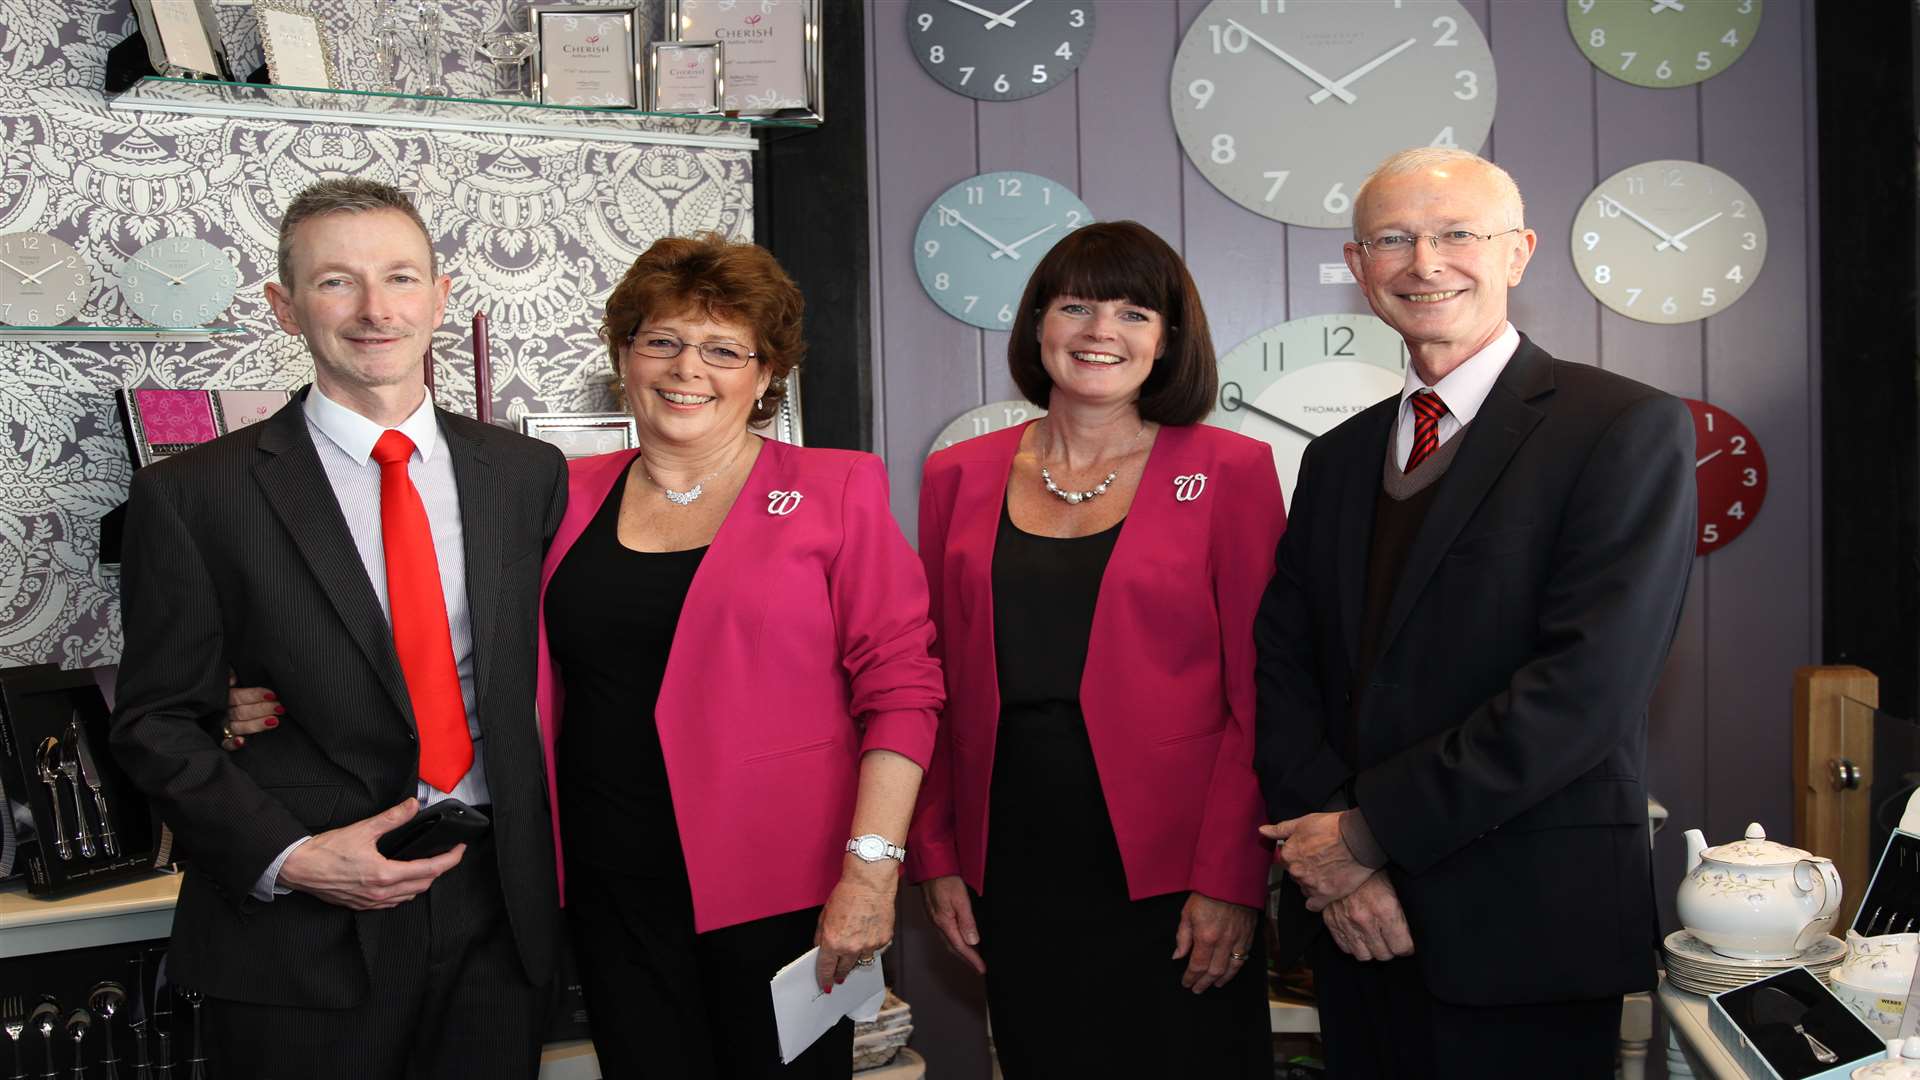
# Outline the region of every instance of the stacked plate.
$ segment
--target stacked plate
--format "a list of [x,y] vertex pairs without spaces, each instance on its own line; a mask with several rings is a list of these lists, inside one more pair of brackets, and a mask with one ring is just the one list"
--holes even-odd
[[1664,943],[1669,984],[1677,989],[1703,995],[1720,993],[1797,966],[1806,966],[1823,984],[1828,982],[1829,973],[1847,958],[1848,948],[1845,941],[1827,935],[1796,957],[1776,960],[1742,959],[1719,954],[1684,930],[1669,934]]

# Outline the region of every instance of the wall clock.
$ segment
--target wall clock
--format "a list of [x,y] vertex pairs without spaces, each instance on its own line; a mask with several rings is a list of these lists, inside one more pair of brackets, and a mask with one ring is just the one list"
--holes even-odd
[[1767,492],[1767,466],[1760,444],[1746,425],[1727,411],[1703,401],[1689,399],[1685,402],[1692,414],[1696,433],[1696,474],[1698,497],[1697,555],[1709,555],[1737,537],[1757,518]]
[[1694,162],[1665,159],[1632,166],[1606,179],[1585,199],[1573,222],[1571,251],[1581,281],[1594,296],[1617,313],[1646,322],[1668,324],[1691,322],[1716,314],[1740,298],[1760,273],[1767,250],[1766,228],[1759,208],[1745,188],[1725,173]]
[[1644,87],[1661,88],[1690,86],[1715,76],[1737,61],[1750,45],[1761,19],[1763,0],[1717,0],[1686,2],[1675,0],[1567,0],[1567,19],[1574,41],[1595,67],[1619,80]]
[[912,0],[908,7],[908,39],[914,55],[926,72],[954,92],[981,100],[1006,101],[1036,96],[1065,80],[1082,63],[1095,31],[1093,0],[982,0],[978,4],[955,0]]
[[944,427],[935,437],[929,450],[929,455],[969,439],[1017,426],[1046,415],[1046,410],[1023,399],[1013,399],[984,404],[963,412]]
[[1208,181],[1237,203],[1267,217],[1297,225],[1333,228],[1351,225],[1352,198],[1368,173],[1390,154],[1410,146],[1482,147],[1491,126],[1496,100],[1495,67],[1486,39],[1462,5],[1451,0],[1406,0],[1394,3],[1321,0],[1214,0],[1193,20],[1176,53],[1170,84],[1171,110],[1184,153]]
[[71,245],[43,232],[25,232],[0,236],[0,323],[18,326],[52,326],[64,323],[76,316],[90,292],[92,274],[89,264]]
[[1401,336],[1376,316],[1357,314],[1330,314],[1296,319],[1266,329],[1227,352],[1219,361],[1221,391],[1207,423],[1237,431],[1271,444],[1284,497],[1292,503],[1301,459],[1308,443],[1353,415],[1401,391],[1404,384],[1407,355]]
[[225,312],[240,284],[240,273],[228,256],[212,244],[196,237],[169,237],[148,244],[128,259],[121,273],[121,291],[124,301],[137,315],[159,327],[186,327],[203,325]]
[[959,182],[938,197],[923,215],[914,239],[915,266],[924,290],[947,314],[987,330],[1009,330],[1015,319],[1015,309],[1034,266],[1062,235],[1093,220],[1091,212],[1069,188],[1032,173],[1008,171],[981,174]]

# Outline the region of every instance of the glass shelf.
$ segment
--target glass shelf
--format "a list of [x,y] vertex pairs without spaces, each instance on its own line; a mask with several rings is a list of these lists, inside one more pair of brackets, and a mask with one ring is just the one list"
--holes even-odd
[[45,342],[49,341],[68,342],[77,341],[208,342],[217,338],[234,336],[246,332],[239,327],[166,327],[144,326],[101,326],[66,324],[53,326],[22,326],[0,325],[0,341],[8,340]]
[[265,118],[467,132],[477,131],[567,139],[686,145],[718,148],[755,149],[755,130],[818,126],[815,121],[778,118],[734,118],[657,113],[599,107],[552,105],[535,102],[292,87],[148,76],[107,102],[111,109],[239,118]]

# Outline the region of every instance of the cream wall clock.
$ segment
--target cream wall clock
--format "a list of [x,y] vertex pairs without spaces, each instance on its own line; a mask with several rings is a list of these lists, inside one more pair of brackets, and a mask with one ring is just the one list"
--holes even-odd
[[1364,177],[1389,154],[1407,147],[1431,145],[1478,150],[1487,138],[1495,110],[1496,82],[1492,53],[1476,22],[1460,3],[1449,0],[1214,0],[1193,20],[1177,51],[1169,84],[1172,116],[1184,152],[1206,179],[1238,204],[1270,218],[1307,227],[1344,227],[1351,223],[1352,199]]
[[1574,41],[1595,67],[1621,81],[1652,88],[1687,87],[1717,75],[1738,60],[1750,45],[1760,23],[1763,0],[1567,0],[1567,19]]
[[71,321],[91,292],[92,277],[90,264],[70,245],[42,231],[0,235],[0,323],[16,326],[55,326]]
[[948,423],[935,437],[929,449],[929,454],[943,450],[966,440],[1019,425],[1046,415],[1046,410],[1023,399],[1015,399],[988,403],[967,410]]
[[1712,316],[1740,299],[1761,271],[1767,251],[1767,234],[1761,211],[1748,191],[1726,173],[1691,161],[1665,160],[1636,164],[1606,179],[1585,199],[1573,222],[1571,251],[1582,283],[1597,299],[1619,314],[1650,323],[1684,323]]

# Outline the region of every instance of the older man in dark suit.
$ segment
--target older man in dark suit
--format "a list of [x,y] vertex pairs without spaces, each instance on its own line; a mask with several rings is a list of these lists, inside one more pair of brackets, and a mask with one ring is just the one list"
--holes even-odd
[[1310,444],[1256,630],[1259,662],[1258,762],[1275,838],[1293,886],[1281,912],[1284,937],[1310,945],[1331,1077],[1610,1077],[1621,994],[1652,986],[1656,920],[1645,831],[1646,708],[1676,627],[1694,551],[1693,433],[1687,409],[1674,397],[1592,367],[1555,360],[1507,322],[1507,291],[1519,283],[1537,242],[1510,176],[1469,152],[1421,148],[1389,158],[1360,189],[1347,261],[1376,313],[1403,336],[1411,357],[1404,390]]
[[[564,461],[555,449],[433,407],[424,388],[422,358],[449,293],[419,215],[403,192],[371,181],[336,180],[312,185],[290,205],[280,231],[280,280],[265,287],[281,328],[306,339],[316,380],[276,416],[138,472],[131,490],[123,569],[124,651],[112,738],[118,757],[177,835],[185,870],[168,964],[172,979],[207,996],[212,1055],[224,1075],[250,1077],[527,1077],[534,1074],[558,928],[554,862],[533,706],[535,609],[542,553],[565,508]],[[493,820],[490,835],[431,858],[394,862],[378,854],[375,839],[450,795],[482,808]],[[230,670],[244,683],[274,687],[289,719],[274,736],[229,753],[220,747]]]

